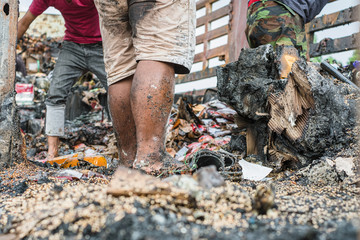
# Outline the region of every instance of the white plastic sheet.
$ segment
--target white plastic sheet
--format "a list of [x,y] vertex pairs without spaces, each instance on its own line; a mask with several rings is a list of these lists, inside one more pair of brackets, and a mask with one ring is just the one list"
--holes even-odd
[[238,161],[241,166],[243,175],[242,174],[243,179],[257,181],[263,180],[273,169],[256,164],[251,163],[246,161],[242,159],[242,160]]

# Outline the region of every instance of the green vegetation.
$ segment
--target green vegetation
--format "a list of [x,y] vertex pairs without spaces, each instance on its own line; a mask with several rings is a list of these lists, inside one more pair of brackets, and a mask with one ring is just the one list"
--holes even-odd
[[357,60],[360,60],[360,52],[357,48],[357,50],[355,50],[353,54],[349,59],[347,64],[351,64],[349,63],[353,62]]

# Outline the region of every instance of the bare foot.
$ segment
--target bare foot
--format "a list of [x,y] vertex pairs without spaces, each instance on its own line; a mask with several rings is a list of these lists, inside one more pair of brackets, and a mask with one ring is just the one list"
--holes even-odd
[[138,169],[152,175],[167,174],[174,170],[185,167],[183,166],[185,165],[181,163],[176,161],[166,152],[161,152],[163,153],[155,153],[149,154],[145,160],[141,160],[135,159],[133,166],[134,169]]
[[141,170],[147,173],[148,174],[159,171],[163,168],[163,161],[164,154],[158,153],[150,153],[152,154],[148,154],[145,159],[136,158],[133,164],[133,168]]
[[138,161],[137,159],[134,161],[133,168],[136,169],[142,170],[148,174],[149,174],[160,171],[163,167],[163,163],[161,162],[154,162],[150,163],[149,161],[143,160]]
[[47,159],[52,159],[58,156],[58,150],[59,142],[59,137],[55,136],[48,136],[48,150]]

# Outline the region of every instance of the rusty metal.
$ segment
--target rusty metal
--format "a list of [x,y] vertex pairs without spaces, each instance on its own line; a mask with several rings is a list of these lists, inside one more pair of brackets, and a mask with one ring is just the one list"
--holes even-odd
[[324,61],[322,62],[321,63],[321,68],[329,73],[336,78],[350,85],[359,91],[360,91],[360,88],[354,83],[348,79],[341,73],[335,68],[332,65],[325,61]]
[[14,89],[15,73],[16,43],[17,31],[18,7],[18,0],[0,0],[0,167],[8,166],[14,160],[14,152],[16,152],[20,144],[20,130],[18,127],[17,114],[15,100],[15,93]]

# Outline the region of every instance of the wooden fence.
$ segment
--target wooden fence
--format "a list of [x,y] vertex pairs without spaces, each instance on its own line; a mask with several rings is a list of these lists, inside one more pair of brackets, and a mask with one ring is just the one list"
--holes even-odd
[[[213,11],[214,6],[219,0],[198,0],[196,4],[197,13],[203,12],[202,16],[197,18],[197,29],[202,29],[204,32],[196,37],[196,45],[203,47],[202,51],[195,55],[194,64],[202,62],[202,70],[188,75],[182,75],[177,77],[176,84],[183,83],[211,77],[216,76],[215,68],[209,68],[209,60],[216,58],[223,60],[227,63],[237,60],[241,49],[248,46],[244,33],[246,25],[247,0],[230,0],[228,4]],[[214,29],[211,27],[212,23],[222,18],[228,18],[228,24]],[[223,41],[223,45],[213,48],[209,45],[212,41],[220,38],[227,35],[227,42]]]
[[[219,0],[198,0],[196,5],[198,13],[201,12],[204,14],[197,18],[197,30],[201,29],[204,32],[196,37],[196,43],[197,47],[201,47],[203,50],[195,55],[194,64],[202,64],[201,70],[185,75],[178,75],[176,82],[177,84],[189,82],[208,78],[216,76],[215,67],[209,67],[209,60],[216,58],[223,60],[224,64],[231,62],[236,61],[242,48],[248,47],[246,37],[244,32],[246,27],[247,0],[229,0],[229,3],[220,8],[214,9]],[[314,34],[319,31],[347,24],[353,22],[358,21],[359,11],[359,5],[338,12],[322,16],[315,19],[306,25],[307,36],[308,40],[308,58],[354,49],[359,47],[359,33],[345,37],[336,39],[327,39],[323,40],[318,43],[314,43]],[[214,29],[211,26],[212,22],[228,16],[228,24]],[[227,35],[227,38],[222,45],[215,48],[211,48],[211,41],[218,39]],[[328,2],[333,2],[337,0],[331,0]]]
[[[334,39],[326,38],[328,39],[323,39],[317,43],[314,43],[314,36],[316,32],[337,27],[343,25],[359,21],[360,5],[356,5],[358,6],[348,8],[331,14],[321,16],[313,20],[306,26],[308,45],[308,59],[312,57],[317,57],[322,55],[336,53],[349,50],[352,50],[360,47],[360,34],[358,33],[343,37]],[[332,0],[331,3],[338,0]]]

